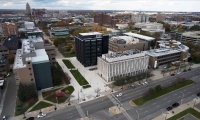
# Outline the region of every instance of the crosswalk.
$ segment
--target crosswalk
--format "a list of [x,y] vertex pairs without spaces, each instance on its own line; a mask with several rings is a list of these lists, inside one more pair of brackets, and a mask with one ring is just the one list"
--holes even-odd
[[81,107],[78,103],[77,105],[75,105],[76,108],[78,112],[81,117],[86,117],[86,116]]

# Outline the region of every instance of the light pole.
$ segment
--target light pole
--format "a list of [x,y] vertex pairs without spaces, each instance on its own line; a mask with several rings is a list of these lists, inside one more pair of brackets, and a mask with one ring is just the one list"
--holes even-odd
[[195,97],[194,102],[193,109],[196,103],[196,99]]
[[24,112],[23,116],[24,115],[23,119],[26,119],[25,112]]
[[182,95],[181,101],[181,105],[184,98],[184,93],[181,91],[180,91],[183,96]]
[[139,120],[139,114],[137,110],[135,108],[135,110],[138,115],[138,119],[136,120]]

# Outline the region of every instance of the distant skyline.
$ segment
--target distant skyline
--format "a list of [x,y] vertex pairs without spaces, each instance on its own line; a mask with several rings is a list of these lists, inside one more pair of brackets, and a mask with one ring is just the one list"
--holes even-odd
[[19,0],[0,0],[1,2],[1,9],[25,9],[27,1],[31,7],[32,8],[42,8],[51,9],[70,10],[132,10],[151,11],[169,11],[188,12],[200,12],[200,0],[151,0]]

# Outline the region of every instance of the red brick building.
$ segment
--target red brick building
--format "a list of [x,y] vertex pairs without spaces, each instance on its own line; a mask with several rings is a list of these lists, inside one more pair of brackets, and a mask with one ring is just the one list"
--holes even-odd
[[6,23],[2,23],[3,36],[6,37],[11,36],[9,35],[14,35],[18,36],[18,28],[16,24],[14,23],[4,22]]

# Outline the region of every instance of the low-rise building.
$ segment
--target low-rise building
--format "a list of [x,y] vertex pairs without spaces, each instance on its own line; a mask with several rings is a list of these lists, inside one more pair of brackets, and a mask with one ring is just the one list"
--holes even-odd
[[160,65],[169,64],[176,61],[186,62],[188,60],[189,56],[189,48],[186,46],[177,41],[173,40],[169,40],[171,41],[158,41],[158,43],[159,49],[153,49],[146,52],[146,54],[150,56],[149,60],[149,64],[152,68],[156,68]]
[[49,30],[50,36],[62,36],[69,35],[69,30],[65,27],[51,27],[51,30]]
[[20,34],[21,37],[34,36],[42,36],[42,32],[39,28],[35,26],[34,22],[24,22],[24,24],[22,24],[22,25],[18,30]]
[[46,51],[48,56],[51,63],[51,64],[57,61],[56,60],[55,58],[56,56],[55,46],[47,40],[44,40],[44,45],[45,51]]
[[200,46],[200,31],[190,31],[192,32],[188,32],[182,33],[180,40],[181,41],[186,42],[190,42],[195,44],[199,44]]
[[141,40],[139,40],[139,39],[128,36],[117,36],[115,37],[111,37],[109,41],[109,51],[117,52],[130,50],[135,49],[142,51],[144,51],[148,49],[148,42]]
[[163,24],[154,22],[149,22],[151,23],[135,23],[134,27],[137,29],[142,30],[142,31],[152,33],[150,34],[157,33],[161,33],[159,34],[165,33],[165,29],[163,28]]
[[124,35],[132,37],[136,39],[140,39],[139,40],[148,42],[148,48],[149,50],[152,43],[155,39],[155,38],[143,35],[130,32],[126,32],[128,33],[124,33]]
[[115,80],[115,77],[130,76],[132,76],[146,72],[148,68],[149,59],[149,55],[148,57],[145,52],[141,52],[138,50],[132,50],[128,51],[120,52],[116,52],[105,54],[103,54],[102,57],[98,57],[98,73],[106,82],[110,82]]
[[18,28],[16,24],[15,23],[5,22],[6,23],[2,23],[1,27],[2,25],[3,35],[5,37],[7,37],[11,35],[15,35],[18,36]]

